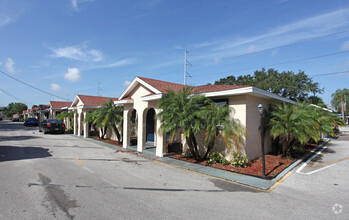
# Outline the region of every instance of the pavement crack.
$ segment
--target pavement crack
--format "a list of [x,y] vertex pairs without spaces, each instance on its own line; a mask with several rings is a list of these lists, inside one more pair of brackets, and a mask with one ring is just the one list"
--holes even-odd
[[222,192],[234,192],[237,190],[227,189],[200,189],[172,188],[165,188],[145,187],[131,187],[125,186],[127,187],[119,186],[100,186],[80,185],[71,185],[51,184],[50,184],[28,183],[28,187],[44,187],[48,189],[53,188],[69,187],[76,188],[85,188],[104,189],[108,189],[127,190],[148,191],[153,191],[180,192],[215,192],[213,193]]

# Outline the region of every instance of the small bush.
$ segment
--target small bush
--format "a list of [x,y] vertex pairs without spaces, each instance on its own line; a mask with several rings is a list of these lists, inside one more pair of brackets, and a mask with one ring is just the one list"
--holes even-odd
[[223,159],[223,155],[222,154],[217,152],[214,152],[210,154],[209,153],[208,160],[209,158],[208,163],[209,164],[221,163]]
[[183,157],[186,158],[192,158],[193,156],[189,148],[186,148],[184,152],[182,154]]
[[236,153],[238,152],[233,152],[232,154],[232,158],[231,162],[232,166],[247,167],[248,162],[248,158],[246,154]]
[[229,164],[229,161],[224,157],[221,162],[224,166],[225,165]]

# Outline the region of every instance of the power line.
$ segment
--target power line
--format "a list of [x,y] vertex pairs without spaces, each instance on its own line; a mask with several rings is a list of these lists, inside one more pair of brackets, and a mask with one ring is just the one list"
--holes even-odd
[[[230,57],[230,59],[235,58],[241,57],[243,56],[255,54],[270,51],[275,49],[279,49],[281,48],[290,46],[307,42],[320,39],[323,38],[325,38],[341,34],[349,32],[349,30],[345,30],[340,32],[332,33],[330,34],[317,37],[305,40],[292,43],[279,46],[266,49],[259,51],[257,51],[249,53],[245,53],[240,55],[235,55],[237,56]],[[203,64],[214,63],[214,61],[204,61],[206,62],[202,62],[194,64],[193,65],[193,66],[197,66]]]
[[23,102],[28,104],[33,105],[33,103],[26,101],[16,96],[14,96],[14,95],[7,92],[2,89],[0,89],[0,91],[1,91],[7,95],[11,97],[20,102]]
[[64,100],[68,101],[68,100],[64,98],[53,94],[38,88],[24,82],[11,76],[8,74],[0,70],[0,74],[1,73],[21,83],[34,89],[47,94],[58,98]]
[[308,76],[315,77],[320,76],[333,75],[345,73],[348,73],[349,71],[349,70],[345,70],[347,71],[336,72],[328,73],[320,74],[310,75]]
[[207,75],[222,74],[229,73],[246,70],[257,69],[258,69],[270,66],[274,66],[286,64],[292,63],[309,60],[316,59],[324,57],[336,55],[340,54],[347,53],[349,52],[349,50],[344,51],[340,52],[339,52],[327,54],[311,57],[294,60],[277,63],[264,65],[265,66],[261,66],[250,68],[246,68],[229,71],[223,72],[212,73],[200,75],[203,76]]

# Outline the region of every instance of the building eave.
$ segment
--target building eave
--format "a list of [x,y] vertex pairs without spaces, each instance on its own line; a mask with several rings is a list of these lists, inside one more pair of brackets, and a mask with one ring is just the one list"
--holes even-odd
[[163,94],[154,94],[156,95],[151,95],[145,96],[140,99],[143,101],[149,101],[158,100],[162,98],[163,96]]
[[134,102],[134,100],[130,99],[123,99],[125,100],[120,100],[114,101],[114,104],[118,105],[129,104],[133,104]]
[[250,86],[252,87],[246,87],[235,89],[220,91],[214,92],[200,93],[200,95],[202,95],[206,97],[216,97],[223,96],[240,95],[247,94],[260,97],[269,99],[273,99],[285,102],[292,104],[296,104],[296,102],[286,98],[280,96],[263,90],[255,87]]

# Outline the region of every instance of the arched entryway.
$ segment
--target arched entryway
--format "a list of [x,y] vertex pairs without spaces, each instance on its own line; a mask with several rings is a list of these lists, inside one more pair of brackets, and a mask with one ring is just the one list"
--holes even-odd
[[134,109],[131,111],[130,120],[130,145],[137,145],[137,136],[138,138],[137,126],[138,122],[137,124],[138,117],[136,109]]
[[154,147],[155,137],[155,119],[154,121],[155,114],[155,110],[152,108],[150,108],[147,113],[146,116],[146,147]]

